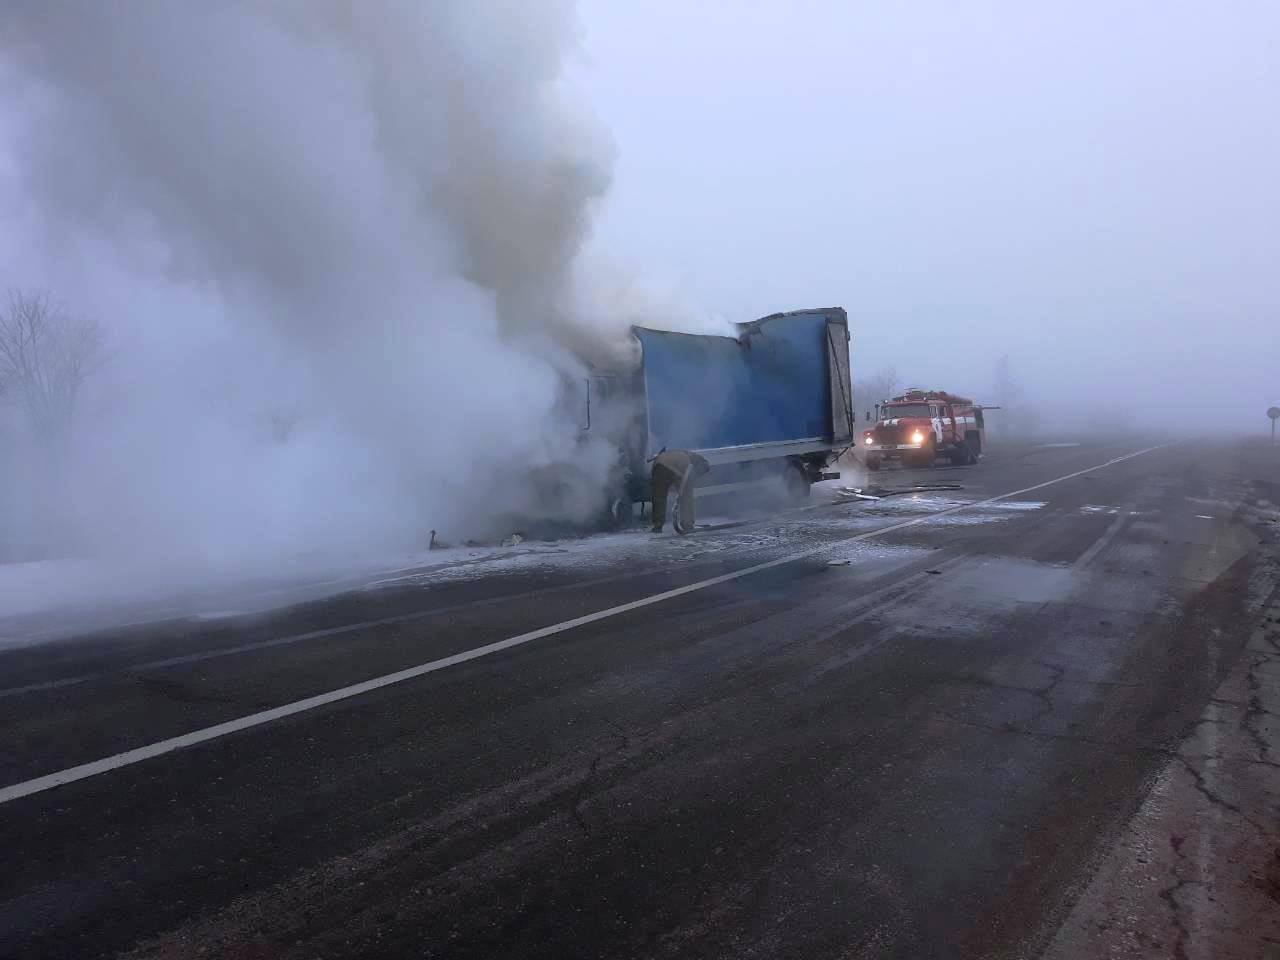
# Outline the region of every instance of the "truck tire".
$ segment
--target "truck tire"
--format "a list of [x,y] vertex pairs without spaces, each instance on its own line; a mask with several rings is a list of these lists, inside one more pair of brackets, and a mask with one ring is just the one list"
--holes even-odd
[[951,464],[955,466],[964,466],[976,464],[976,458],[966,439],[950,452],[949,457]]
[[883,461],[879,455],[867,455],[865,462],[866,469],[870,471],[876,471],[880,470]]
[[609,529],[619,530],[626,529],[632,526],[634,522],[634,502],[627,493],[618,493],[610,499],[606,513],[606,524]]
[[786,468],[783,479],[785,492],[789,499],[796,502],[807,500],[811,494],[811,483],[805,470],[801,465],[793,463]]

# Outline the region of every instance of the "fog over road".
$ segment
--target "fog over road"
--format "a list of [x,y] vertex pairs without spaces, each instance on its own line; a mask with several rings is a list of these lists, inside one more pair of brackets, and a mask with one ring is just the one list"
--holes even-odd
[[[492,553],[462,563],[398,571],[339,595],[254,616],[163,620],[0,651],[0,957],[182,956],[271,957],[1032,957],[1046,947],[1275,605],[1276,456],[1257,444],[1121,441],[996,447],[977,467],[883,472],[876,482],[960,479],[963,490],[833,505],[819,489],[810,507],[680,538],[637,532]],[[103,760],[60,787],[40,778]],[[128,751],[184,736],[149,759]]]

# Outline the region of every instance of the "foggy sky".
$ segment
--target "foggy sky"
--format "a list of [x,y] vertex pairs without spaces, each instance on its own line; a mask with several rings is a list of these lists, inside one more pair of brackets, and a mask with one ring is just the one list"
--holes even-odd
[[1044,410],[1089,404],[1136,413],[1138,423],[1261,432],[1266,405],[1280,402],[1280,276],[1276,225],[1280,220],[1280,7],[1269,3],[867,3],[583,0],[586,57],[577,72],[618,145],[614,184],[595,233],[594,244],[738,320],[793,307],[841,304],[850,311],[856,378],[891,363],[908,383],[989,392],[993,360],[1002,351]]

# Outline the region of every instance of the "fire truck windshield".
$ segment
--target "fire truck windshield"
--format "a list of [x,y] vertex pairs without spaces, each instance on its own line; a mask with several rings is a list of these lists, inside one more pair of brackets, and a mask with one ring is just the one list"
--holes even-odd
[[907,417],[931,417],[930,406],[926,403],[902,403],[882,406],[882,419],[889,419]]

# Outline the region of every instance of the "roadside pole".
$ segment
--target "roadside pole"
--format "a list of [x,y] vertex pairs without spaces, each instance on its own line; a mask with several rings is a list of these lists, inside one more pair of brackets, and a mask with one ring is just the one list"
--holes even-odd
[[1280,407],[1272,406],[1267,411],[1267,415],[1271,421],[1271,444],[1275,445],[1276,427],[1276,422],[1280,415]]

